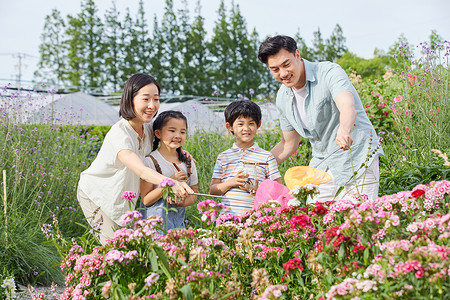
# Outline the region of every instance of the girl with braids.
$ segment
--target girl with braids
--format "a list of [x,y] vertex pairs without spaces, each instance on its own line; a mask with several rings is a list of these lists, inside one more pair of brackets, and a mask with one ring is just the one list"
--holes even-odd
[[[181,112],[170,110],[160,113],[153,123],[153,128],[155,139],[153,145],[153,150],[144,160],[145,165],[163,175],[171,178],[177,181],[186,182],[195,193],[197,189],[198,178],[195,163],[187,158],[182,152],[181,148],[186,139],[187,129],[187,119]],[[183,199],[179,198],[175,199],[170,198],[166,199],[161,198],[162,189],[156,185],[150,183],[141,179],[141,206],[144,218],[156,215],[163,217],[163,230],[178,228],[184,228],[185,207],[193,204],[196,199],[196,195],[189,195]]]

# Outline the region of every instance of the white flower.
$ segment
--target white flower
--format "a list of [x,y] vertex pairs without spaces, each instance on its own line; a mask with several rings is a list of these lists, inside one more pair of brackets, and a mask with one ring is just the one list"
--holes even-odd
[[5,292],[6,297],[5,299],[7,300],[16,298],[16,294],[14,278],[10,277],[11,278],[6,278],[3,282],[1,286],[3,288],[6,290],[6,294]]
[[293,189],[291,190],[290,190],[289,194],[295,196],[300,193],[300,191],[301,187],[299,185],[295,185]]
[[294,199],[290,199],[287,204],[289,206],[299,206],[301,205],[300,201],[296,200],[298,199],[292,198]]

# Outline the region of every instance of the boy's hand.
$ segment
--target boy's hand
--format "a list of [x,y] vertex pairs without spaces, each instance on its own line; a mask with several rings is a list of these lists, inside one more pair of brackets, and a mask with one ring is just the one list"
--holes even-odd
[[255,195],[259,185],[258,179],[256,179],[254,184],[251,185],[251,187],[248,183],[243,186],[245,187],[240,187],[240,189],[245,191],[251,194],[251,195]]
[[188,180],[187,174],[186,173],[182,171],[179,171],[175,173],[169,177],[178,181],[187,182]]
[[239,188],[241,189],[245,188],[245,184],[247,180],[248,176],[249,175],[242,170],[239,170],[235,176],[231,179],[229,179],[230,183],[231,184],[233,188]]

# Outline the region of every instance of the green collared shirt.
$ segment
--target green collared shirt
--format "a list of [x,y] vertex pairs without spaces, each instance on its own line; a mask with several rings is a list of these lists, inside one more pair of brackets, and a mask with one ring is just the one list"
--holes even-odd
[[363,163],[369,165],[377,155],[384,155],[381,147],[376,151],[379,142],[375,131],[366,114],[358,94],[353,86],[344,70],[337,64],[329,62],[310,62],[303,59],[305,70],[307,95],[305,102],[306,119],[309,130],[302,127],[296,109],[293,90],[282,85],[277,93],[276,104],[280,112],[280,126],[282,131],[290,131],[295,130],[302,136],[310,140],[312,147],[312,158],[309,166],[316,166],[329,154],[339,148],[335,142],[337,131],[340,123],[339,119],[340,113],[333,99],[340,93],[346,91],[352,92],[355,102],[356,116],[355,125],[351,134],[353,145],[349,151],[338,151],[317,167],[323,170],[329,168],[338,184],[342,186],[348,183],[354,172],[358,171],[358,176],[363,173],[365,168],[360,168]]

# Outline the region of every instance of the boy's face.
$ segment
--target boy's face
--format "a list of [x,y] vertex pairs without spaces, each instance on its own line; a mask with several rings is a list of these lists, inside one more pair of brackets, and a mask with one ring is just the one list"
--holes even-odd
[[236,137],[236,144],[239,146],[250,146],[253,144],[253,140],[258,128],[260,127],[261,123],[257,124],[251,117],[246,117],[240,116],[234,121],[233,125],[227,122],[225,127],[232,132]]

